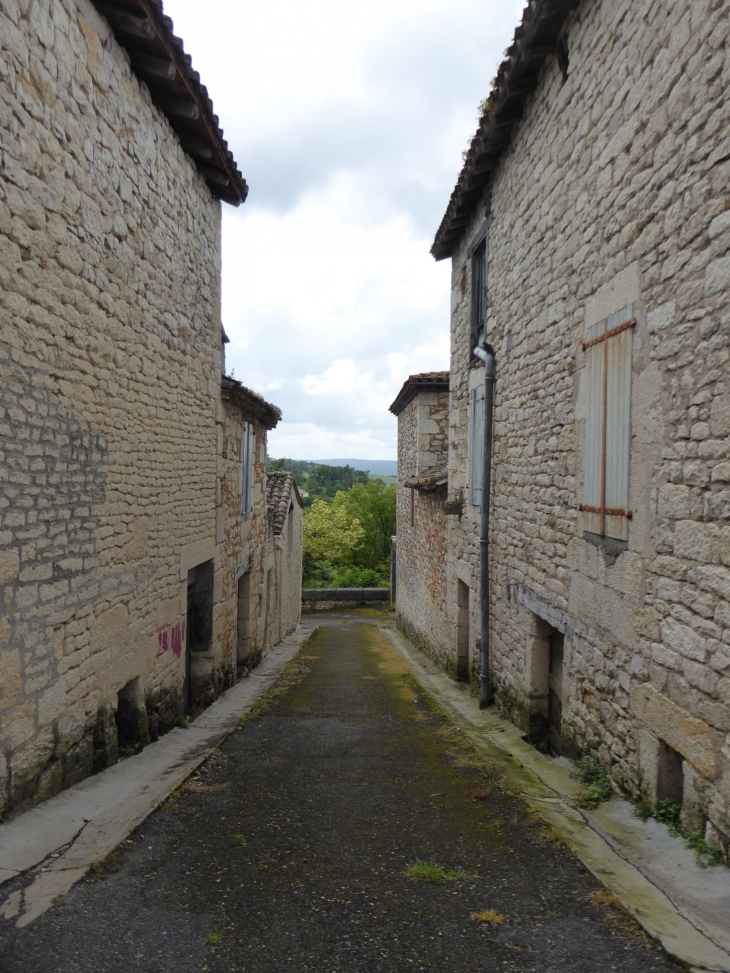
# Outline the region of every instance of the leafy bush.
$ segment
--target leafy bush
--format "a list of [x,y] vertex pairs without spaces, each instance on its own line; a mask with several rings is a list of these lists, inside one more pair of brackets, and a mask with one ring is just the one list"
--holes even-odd
[[335,570],[329,562],[325,561],[305,561],[303,568],[303,588],[312,588],[331,587],[335,577]]
[[590,809],[595,808],[612,796],[613,790],[609,777],[595,754],[589,754],[578,761],[575,773],[576,778],[585,786],[583,790],[576,800],[579,807]]
[[349,568],[343,573],[334,579],[331,587],[342,588],[383,587],[383,582],[379,572],[369,568],[363,568],[354,566]]

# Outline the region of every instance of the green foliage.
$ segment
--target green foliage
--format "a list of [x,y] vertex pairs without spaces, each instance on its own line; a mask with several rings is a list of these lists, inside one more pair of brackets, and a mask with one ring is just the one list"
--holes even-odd
[[315,463],[311,461],[283,459],[268,460],[268,470],[272,471],[285,470],[293,474],[300,490],[308,494],[303,500],[304,508],[310,507],[316,499],[332,502],[338,492],[346,492],[357,484],[366,484],[370,478],[367,472],[356,470],[348,465],[341,467]]
[[357,547],[363,539],[365,532],[358,521],[351,518],[346,508],[340,503],[329,504],[322,500],[317,499],[305,513],[303,528],[303,553],[305,565],[308,561],[319,562],[326,561],[333,564],[346,566],[351,562],[353,549]]
[[336,587],[333,583],[336,575],[335,571],[331,564],[327,561],[305,561],[303,568],[303,588]]
[[723,861],[723,856],[719,845],[713,842],[707,842],[701,832],[697,831],[691,834],[686,842],[687,847],[694,851],[697,863],[700,867],[704,868],[721,865]]
[[676,838],[681,832],[680,823],[681,809],[681,805],[670,799],[665,799],[660,801],[653,815],[656,820],[667,825],[670,834]]
[[233,842],[236,847],[245,847],[247,843],[245,838],[242,834],[238,833],[233,835]]
[[220,944],[222,940],[223,936],[219,929],[217,928],[210,933],[206,935],[205,939],[205,943],[212,946]]
[[595,808],[612,796],[613,790],[609,777],[595,754],[589,754],[579,760],[576,767],[575,776],[585,787],[576,800],[577,806],[589,809]]
[[331,587],[344,588],[379,587],[383,586],[383,581],[381,575],[376,571],[370,568],[363,568],[355,566],[349,568],[343,573],[335,578]]
[[364,531],[364,535],[356,555],[356,563],[377,571],[379,564],[388,558],[390,550],[390,540],[396,530],[396,486],[387,487],[379,480],[371,480],[365,484],[359,483],[353,486],[340,501],[347,509],[350,517],[359,521]]
[[407,866],[405,872],[411,878],[418,881],[423,881],[434,884],[457,881],[467,877],[463,871],[447,870],[435,863],[418,861]]
[[634,806],[634,814],[639,817],[644,821],[653,816],[653,809],[650,803],[642,797],[637,800]]
[[634,804],[634,813],[643,820],[653,817],[658,821],[666,825],[670,834],[675,837],[679,836],[681,832],[681,805],[670,799],[665,799],[659,802],[655,809],[647,800],[642,797]]

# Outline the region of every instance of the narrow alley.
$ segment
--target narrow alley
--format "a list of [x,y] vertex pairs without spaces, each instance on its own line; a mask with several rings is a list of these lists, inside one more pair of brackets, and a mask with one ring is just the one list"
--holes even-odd
[[320,615],[320,626],[276,684],[207,762],[106,860],[94,864],[88,876],[25,929],[0,920],[0,968],[6,973],[109,973],[132,970],[154,973],[325,971],[515,971],[668,971],[682,968],[644,934],[523,802],[500,787],[500,771],[475,753],[453,724],[433,708],[379,626],[376,613]]

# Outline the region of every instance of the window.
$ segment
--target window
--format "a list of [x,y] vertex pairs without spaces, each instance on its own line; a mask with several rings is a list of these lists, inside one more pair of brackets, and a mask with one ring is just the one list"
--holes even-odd
[[481,505],[481,497],[483,470],[484,422],[484,386],[470,390],[469,394],[467,478],[468,502],[475,505]]
[[631,401],[632,333],[635,321],[632,305],[597,323],[587,330],[583,346],[586,356],[586,380],[588,384],[588,409],[585,433],[585,461],[584,502],[578,506],[584,513],[584,529],[589,532],[622,540],[628,540],[629,501],[630,419]]
[[472,285],[471,312],[470,356],[474,347],[484,342],[486,334],[487,312],[487,285],[488,231],[474,250],[471,256]]
[[244,422],[242,444],[242,512],[243,520],[249,520],[252,515],[254,440],[254,431],[253,424],[249,422]]

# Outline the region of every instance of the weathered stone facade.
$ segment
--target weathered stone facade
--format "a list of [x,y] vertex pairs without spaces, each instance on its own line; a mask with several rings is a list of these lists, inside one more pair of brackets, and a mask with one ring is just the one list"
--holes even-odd
[[268,527],[266,557],[267,574],[262,591],[268,611],[264,635],[265,650],[278,642],[295,629],[301,618],[302,587],[303,504],[292,473],[276,471],[266,474],[266,497],[268,512]]
[[390,409],[398,418],[397,540],[395,555],[395,578],[397,625],[439,663],[445,666],[450,665],[449,636],[446,609],[446,514],[444,510],[446,495],[446,466],[448,455],[449,385],[448,372],[416,374],[408,379]]
[[[236,679],[234,575],[245,539],[240,529],[240,481],[237,512],[222,505],[236,491],[223,446],[233,421],[221,400],[220,205],[130,63],[106,22],[87,0],[10,0],[0,8],[1,131],[0,180],[0,814],[46,797],[116,760],[118,746],[133,748],[162,733]],[[256,466],[258,509],[249,529],[265,544],[265,432],[260,432]],[[200,597],[197,626],[205,649],[191,659],[189,623],[191,576]],[[211,612],[205,607],[207,579],[213,584]]]
[[[560,642],[562,657],[561,749],[568,754],[596,750],[621,790],[656,801],[666,796],[682,802],[684,832],[699,830],[728,850],[730,839],[730,219],[730,4],[725,0],[672,3],[587,0],[556,20],[561,4],[546,0],[527,6],[523,27],[502,68],[434,247],[436,257],[451,256],[453,265],[449,494],[457,500],[467,488],[467,418],[469,389],[483,383],[483,365],[470,354],[474,331],[472,276],[474,246],[488,227],[488,306],[486,338],[497,354],[491,511],[491,611],[492,673],[499,706],[532,734],[544,733],[549,694],[561,673],[549,671],[551,647]],[[630,427],[626,540],[601,535],[586,504],[589,412],[595,394],[584,342],[620,311],[629,322]],[[460,581],[479,593],[479,507],[467,502],[462,516],[449,518],[447,571],[451,653],[455,649]],[[536,63],[534,82],[523,81]],[[558,56],[543,53],[554,42]]]

